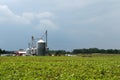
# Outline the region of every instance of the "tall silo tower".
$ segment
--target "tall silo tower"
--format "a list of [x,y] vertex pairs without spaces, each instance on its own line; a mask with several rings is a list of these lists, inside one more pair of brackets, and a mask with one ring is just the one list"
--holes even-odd
[[37,43],[37,55],[41,56],[45,56],[46,54],[46,45],[45,40],[44,42],[41,38]]

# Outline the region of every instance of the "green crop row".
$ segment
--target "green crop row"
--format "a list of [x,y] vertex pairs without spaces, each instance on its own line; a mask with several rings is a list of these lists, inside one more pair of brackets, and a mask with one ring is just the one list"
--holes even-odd
[[0,57],[0,80],[120,80],[120,56],[107,56],[83,57],[76,57],[78,56],[70,57],[48,57],[50,56],[42,57],[37,57],[33,56],[35,57]]

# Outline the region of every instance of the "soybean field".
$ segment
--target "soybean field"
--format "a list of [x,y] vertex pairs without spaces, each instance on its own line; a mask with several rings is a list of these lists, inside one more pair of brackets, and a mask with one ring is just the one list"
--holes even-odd
[[100,55],[96,56],[89,56],[85,57],[81,56],[70,56],[72,57],[64,56],[40,56],[35,56],[17,57],[0,57],[0,80],[120,80],[120,55],[105,55],[99,56]]

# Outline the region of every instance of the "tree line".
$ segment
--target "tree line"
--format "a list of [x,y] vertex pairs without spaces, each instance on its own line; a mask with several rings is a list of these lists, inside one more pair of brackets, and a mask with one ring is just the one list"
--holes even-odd
[[102,49],[94,48],[90,48],[86,49],[88,48],[84,48],[82,49],[73,49],[73,51],[71,52],[63,50],[49,50],[49,52],[48,52],[50,55],[53,54],[57,56],[61,55],[70,54],[90,54],[95,53],[108,54],[120,54],[120,49]]
[[90,48],[88,49],[85,48],[81,49],[75,49],[71,52],[74,54],[81,54],[79,53],[84,54],[86,53],[87,54],[97,53],[110,54],[120,54],[120,49],[102,49],[94,48]]
[[0,54],[6,53],[6,51],[1,49],[0,50]]
[[15,51],[11,51],[3,50],[0,48],[0,55],[3,54],[13,54],[14,52]]

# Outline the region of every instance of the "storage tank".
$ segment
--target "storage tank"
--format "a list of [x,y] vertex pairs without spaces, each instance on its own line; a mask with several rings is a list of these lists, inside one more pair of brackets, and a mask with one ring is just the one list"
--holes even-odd
[[27,48],[26,51],[27,55],[30,55],[31,53],[31,52],[30,48]]
[[45,40],[44,42],[41,38],[37,43],[37,55],[41,56],[45,56],[46,50],[46,45]]

